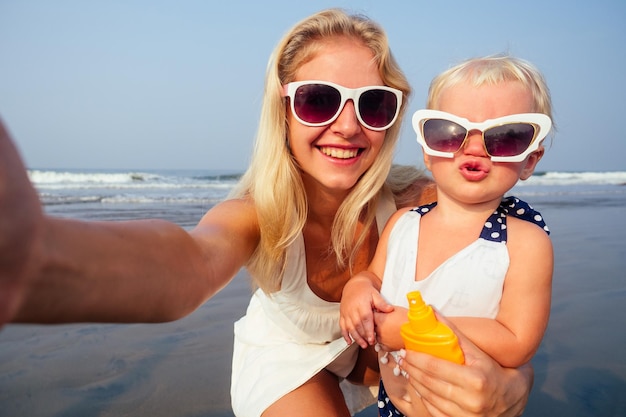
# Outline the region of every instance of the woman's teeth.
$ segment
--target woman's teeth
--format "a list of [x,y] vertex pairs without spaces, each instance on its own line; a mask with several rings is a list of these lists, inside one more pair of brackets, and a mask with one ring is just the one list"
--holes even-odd
[[321,147],[320,149],[323,154],[330,156],[334,158],[343,159],[355,158],[358,154],[358,149],[344,149],[325,147]]

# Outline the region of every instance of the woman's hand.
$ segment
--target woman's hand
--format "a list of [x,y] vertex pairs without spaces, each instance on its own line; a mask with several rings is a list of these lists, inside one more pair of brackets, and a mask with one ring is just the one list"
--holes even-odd
[[43,222],[43,215],[37,192],[32,185],[16,148],[0,120],[0,327],[12,318],[17,310],[27,284],[28,268],[34,266],[33,253],[42,234]]
[[400,363],[401,368],[407,373],[410,386],[421,396],[425,406],[434,417],[453,416],[492,416],[511,417],[521,415],[526,405],[533,381],[534,373],[530,363],[517,369],[503,368],[490,357],[479,349],[448,322],[439,317],[456,332],[465,356],[465,365],[459,365],[423,353],[408,351]]

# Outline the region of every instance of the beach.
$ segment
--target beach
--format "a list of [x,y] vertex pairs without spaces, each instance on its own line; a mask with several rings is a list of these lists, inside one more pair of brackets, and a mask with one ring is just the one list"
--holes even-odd
[[[251,294],[249,278],[243,269],[228,286],[188,317],[174,322],[161,324],[80,324],[47,326],[31,325],[9,325],[0,330],[0,417],[79,416],[232,416],[229,391],[234,322],[244,314]],[[545,173],[514,189],[513,194],[527,201],[542,213],[550,228],[555,252],[555,268],[550,322],[542,344],[532,361],[535,371],[535,381],[524,416],[626,416],[626,361],[624,354],[626,343],[626,221],[626,172],[616,173]],[[47,210],[52,215],[84,219],[121,220],[148,217],[164,218],[190,229],[210,207],[225,197],[236,181],[236,176],[229,173],[188,173],[64,172],[41,170],[30,172]],[[358,414],[362,417],[376,417],[377,409],[371,407]]]

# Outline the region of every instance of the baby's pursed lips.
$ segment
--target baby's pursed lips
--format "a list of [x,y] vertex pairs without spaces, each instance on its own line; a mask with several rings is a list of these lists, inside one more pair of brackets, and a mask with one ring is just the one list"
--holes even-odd
[[489,172],[489,167],[484,164],[480,163],[480,161],[469,161],[464,163],[463,163],[460,168],[463,169],[470,171],[480,171]]

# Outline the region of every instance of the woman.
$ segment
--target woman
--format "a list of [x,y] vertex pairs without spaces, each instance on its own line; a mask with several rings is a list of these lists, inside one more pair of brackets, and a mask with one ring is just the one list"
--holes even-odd
[[[425,177],[411,169],[399,169],[388,177],[402,117],[409,92],[408,83],[392,57],[383,31],[372,20],[329,9],[300,22],[286,35],[273,54],[268,69],[261,120],[253,161],[232,197],[212,208],[190,233],[168,222],[153,220],[126,222],[82,222],[44,216],[12,144],[3,130],[0,138],[0,262],[2,321],[67,323],[72,321],[151,322],[174,320],[190,313],[226,285],[244,265],[259,288],[251,300],[248,314],[237,325],[233,364],[233,407],[237,415],[318,415],[345,416],[364,405],[357,397],[349,410],[339,383],[343,377],[363,378],[362,366],[352,370],[357,355],[341,337],[338,311],[342,288],[350,276],[368,266],[386,218],[401,205],[420,203]],[[449,373],[426,359],[422,367],[416,362],[415,378],[425,383],[424,393],[437,408],[453,415],[513,415],[522,411],[530,389],[532,370],[505,370],[476,349],[477,365]],[[461,380],[467,384],[451,399],[446,398],[446,386]],[[421,378],[418,370],[425,369],[433,373]],[[264,388],[261,398],[251,397]]]

